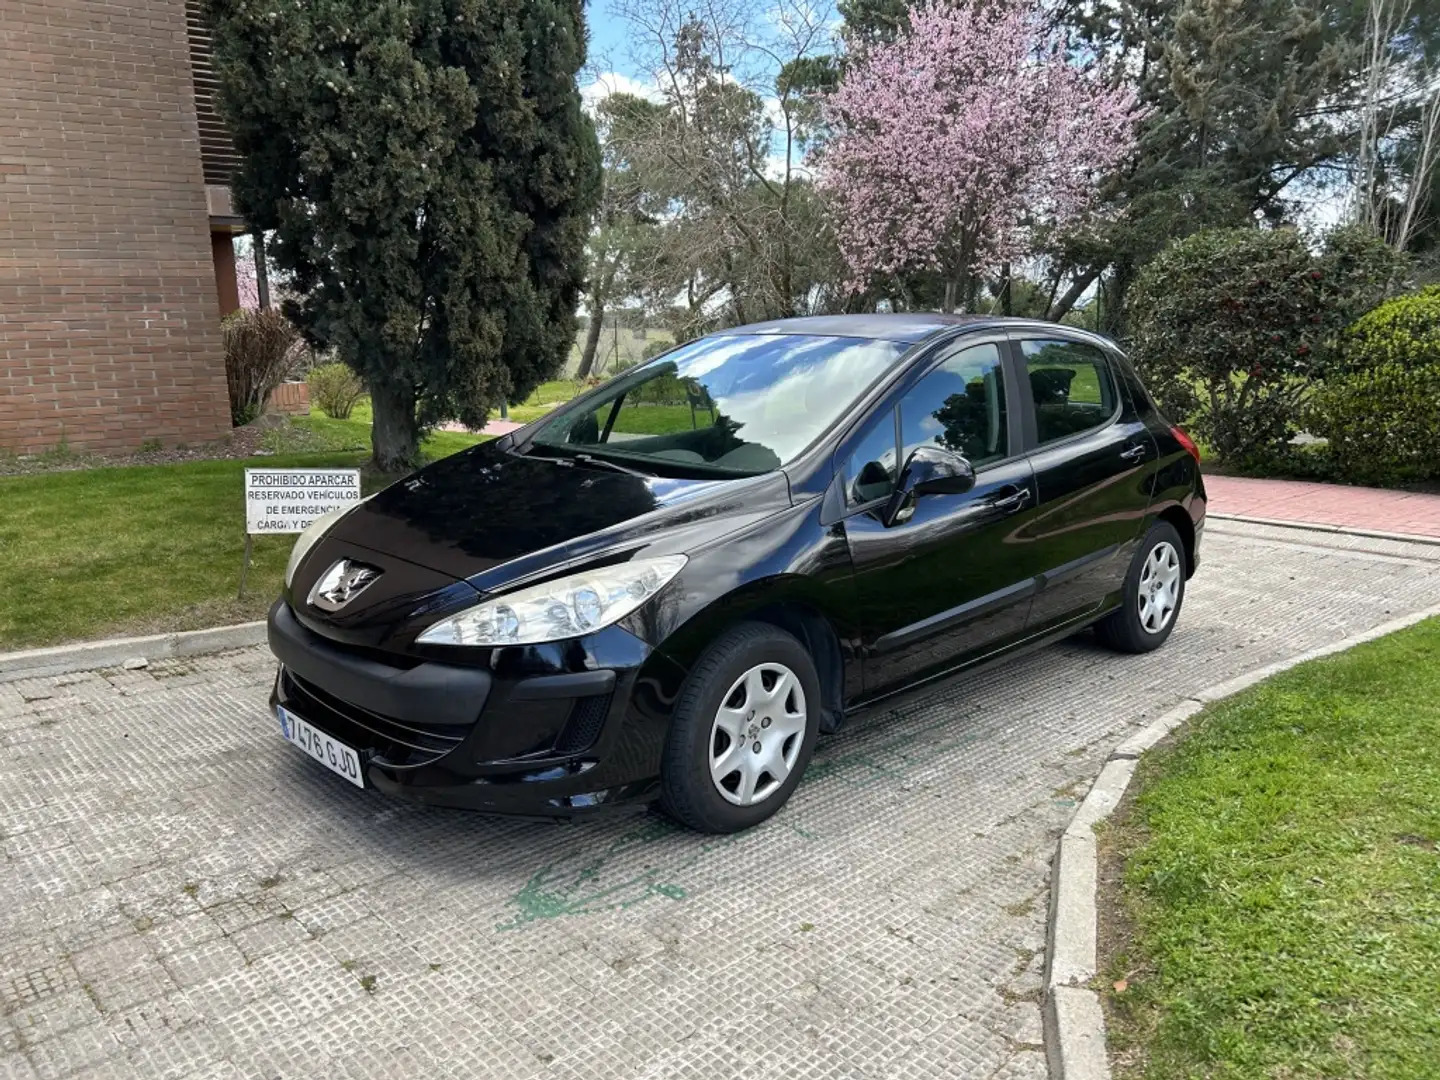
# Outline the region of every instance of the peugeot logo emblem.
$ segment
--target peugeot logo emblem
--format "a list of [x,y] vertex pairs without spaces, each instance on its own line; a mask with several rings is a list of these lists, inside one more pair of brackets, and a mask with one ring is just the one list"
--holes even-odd
[[309,599],[311,605],[324,611],[333,612],[341,609],[376,580],[383,573],[380,569],[366,564],[346,559],[342,559],[330,567],[312,589]]

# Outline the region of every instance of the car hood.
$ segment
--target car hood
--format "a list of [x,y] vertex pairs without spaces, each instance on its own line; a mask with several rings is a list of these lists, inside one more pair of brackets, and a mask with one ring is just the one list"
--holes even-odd
[[389,487],[342,518],[321,542],[370,549],[466,581],[483,592],[536,571],[666,530],[679,529],[689,543],[701,534],[738,527],[751,517],[789,505],[788,483],[782,471],[747,479],[699,479],[633,475],[550,456],[549,452],[520,453],[508,437],[446,458]]

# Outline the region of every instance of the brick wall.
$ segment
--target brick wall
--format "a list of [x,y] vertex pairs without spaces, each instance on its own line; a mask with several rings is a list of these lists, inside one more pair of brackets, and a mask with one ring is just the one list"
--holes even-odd
[[310,406],[307,382],[286,382],[277,387],[270,395],[267,404],[267,409],[295,415],[309,416]]
[[72,449],[105,452],[127,451],[148,440],[194,443],[215,439],[230,429],[217,300],[182,0],[0,0],[0,452],[33,453],[67,442]]

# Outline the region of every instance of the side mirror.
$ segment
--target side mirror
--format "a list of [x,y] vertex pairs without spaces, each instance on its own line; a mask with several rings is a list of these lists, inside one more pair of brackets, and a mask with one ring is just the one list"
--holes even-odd
[[968,460],[959,454],[933,446],[920,446],[907,457],[885,515],[887,525],[898,523],[913,513],[913,499],[924,495],[947,494],[964,494],[974,487],[976,480],[974,469]]
[[901,473],[899,489],[916,496],[932,494],[964,494],[974,487],[976,480],[974,468],[967,459],[960,455],[937,447],[923,446],[913,451],[907,459]]

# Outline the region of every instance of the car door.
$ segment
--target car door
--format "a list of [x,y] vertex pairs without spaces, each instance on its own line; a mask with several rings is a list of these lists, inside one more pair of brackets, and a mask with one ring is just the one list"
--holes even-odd
[[1037,489],[1037,512],[1025,523],[1023,540],[1036,550],[1043,569],[1029,614],[1028,631],[1033,634],[1055,628],[1097,609],[1120,589],[1150,501],[1146,467],[1158,453],[1152,436],[1120,382],[1105,350],[1093,342],[1046,331],[1012,333],[1017,374],[1026,392],[1022,417]]
[[[1036,570],[1011,540],[1017,514],[1032,504],[1035,495],[1032,471],[1012,418],[1016,387],[1004,361],[1005,341],[1001,338],[953,345],[924,366],[919,376],[895,394],[840,449],[847,515],[841,521],[852,560],[858,621],[861,627],[864,696],[877,696],[911,682],[936,675],[1023,636]],[[886,512],[901,468],[911,452],[924,445],[964,455],[975,469],[976,485],[964,494],[913,496],[890,521]]]

